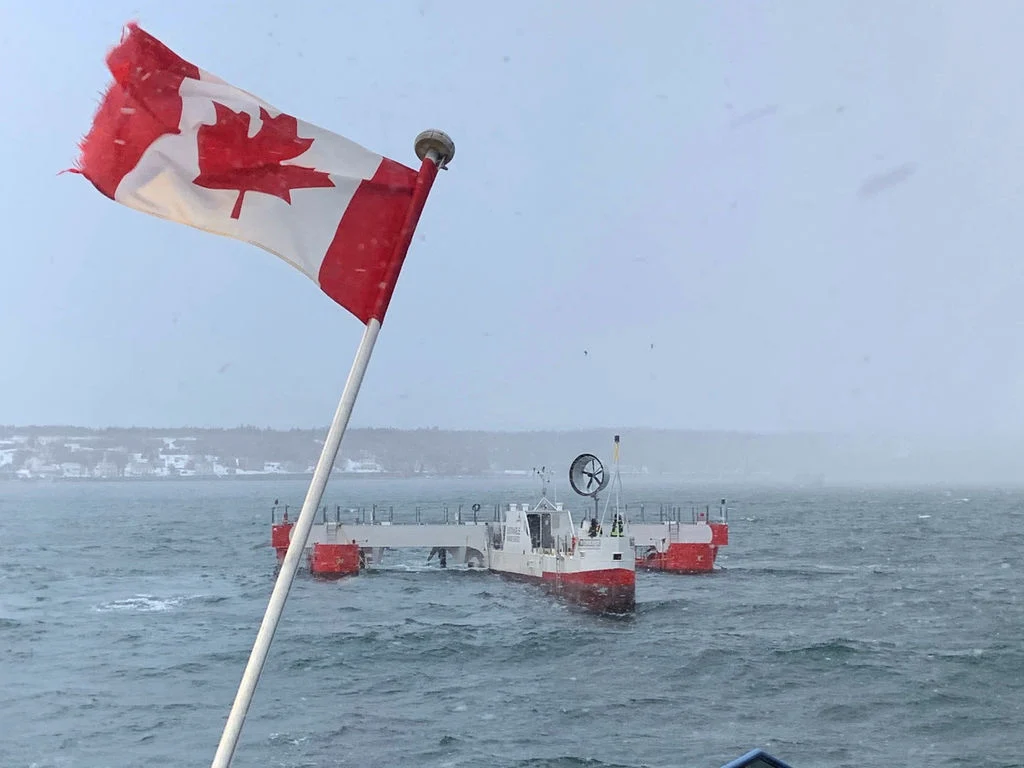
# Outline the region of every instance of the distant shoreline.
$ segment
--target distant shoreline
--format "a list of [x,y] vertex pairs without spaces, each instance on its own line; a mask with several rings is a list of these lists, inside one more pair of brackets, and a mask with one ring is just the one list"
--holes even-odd
[[[262,481],[288,479],[310,479],[313,473],[299,473],[280,472],[272,473],[232,474],[220,476],[207,474],[186,476],[178,475],[156,476],[85,477],[40,477],[22,478],[11,476],[0,476],[0,482],[7,481],[14,483],[84,483],[107,482],[149,483],[195,481],[224,481],[257,480]],[[331,477],[357,478],[366,479],[370,478],[387,479],[443,477],[439,475],[410,474],[386,472],[374,473],[361,473],[333,472]]]
[[[609,465],[613,435],[621,435],[622,477],[644,477],[643,481],[731,486],[806,488],[864,486],[1021,485],[1024,481],[1024,434],[985,439],[931,439],[797,432],[782,434],[727,431],[636,428],[508,431],[420,429],[352,428],[346,434],[332,477],[361,478],[519,478],[528,483],[535,469],[552,468],[562,476],[575,456],[589,451]],[[53,426],[0,426],[0,479],[71,481],[101,480],[274,479],[308,478],[323,448],[324,429],[277,430],[242,427],[232,429],[88,428]]]
[[[959,492],[1024,491],[1024,481],[1013,479],[991,481],[950,479],[945,481],[912,479],[897,481],[880,479],[868,480],[839,480],[817,484],[805,484],[784,479],[714,478],[693,478],[677,475],[643,475],[644,484],[654,483],[700,488],[716,499],[721,495],[728,495],[742,489],[747,492],[759,490],[785,492],[800,492],[808,494],[850,491],[879,490],[939,493]],[[278,473],[269,475],[197,476],[84,478],[15,478],[0,476],[0,488],[12,486],[37,487],[71,484],[146,484],[153,485],[195,482],[210,483],[224,481],[229,483],[253,480],[263,483],[276,480],[288,482],[301,479],[308,482],[312,474]],[[521,475],[487,474],[462,474],[336,473],[331,477],[348,481],[358,478],[361,483],[379,480],[437,481],[441,480],[512,481],[528,482],[532,479]],[[624,499],[637,496],[635,490],[631,492],[627,479]]]

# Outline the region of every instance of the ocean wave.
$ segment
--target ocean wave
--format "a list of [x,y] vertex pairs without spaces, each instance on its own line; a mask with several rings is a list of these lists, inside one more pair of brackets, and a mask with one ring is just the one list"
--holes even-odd
[[779,648],[774,651],[775,655],[782,656],[801,656],[830,659],[842,659],[865,654],[873,654],[883,651],[892,651],[896,646],[892,642],[856,640],[843,638],[832,638],[819,642],[786,648]]
[[606,762],[592,758],[584,758],[573,756],[560,756],[551,758],[534,758],[508,763],[509,768],[644,768],[642,763],[633,764]]

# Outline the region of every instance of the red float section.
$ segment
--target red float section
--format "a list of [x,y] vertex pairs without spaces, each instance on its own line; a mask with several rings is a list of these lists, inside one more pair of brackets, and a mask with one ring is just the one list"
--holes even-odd
[[290,540],[290,533],[293,527],[293,523],[289,522],[285,522],[280,524],[274,524],[272,527],[271,546],[276,550],[278,562],[282,561],[287,551]]
[[709,523],[709,526],[712,530],[712,544],[718,546],[723,546],[727,545],[729,540],[728,533],[728,524],[724,523]]
[[358,574],[360,569],[360,548],[358,544],[337,544],[315,543],[312,547],[309,557],[309,567],[312,574],[324,577],[337,577]]
[[713,544],[697,543],[674,543],[669,545],[668,550],[663,553],[656,553],[644,559],[637,559],[637,567],[648,570],[665,571],[677,573],[703,573],[712,571],[717,554],[718,546]]

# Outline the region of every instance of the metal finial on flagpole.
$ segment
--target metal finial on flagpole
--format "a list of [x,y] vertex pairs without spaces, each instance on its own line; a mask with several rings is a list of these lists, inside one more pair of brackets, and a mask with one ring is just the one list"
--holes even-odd
[[302,507],[291,533],[291,538],[220,741],[211,768],[228,768],[236,748],[244,720],[250,705],[304,550],[362,382],[399,272],[438,168],[444,168],[454,155],[454,142],[444,133],[436,129],[421,132],[415,141],[415,150],[422,163],[405,221],[401,229],[385,284],[364,332]]
[[415,153],[421,161],[427,158],[432,149],[438,158],[437,164],[440,169],[446,169],[448,163],[455,157],[455,145],[451,138],[444,132],[434,129],[421,132],[416,138],[414,144]]

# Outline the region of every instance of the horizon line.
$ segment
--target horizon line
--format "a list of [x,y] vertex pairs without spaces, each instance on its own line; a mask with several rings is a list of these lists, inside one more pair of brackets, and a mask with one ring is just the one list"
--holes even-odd
[[[725,435],[745,437],[817,437],[904,440],[945,438],[950,439],[964,439],[964,433],[937,430],[892,432],[815,429],[795,429],[783,430],[704,427],[658,427],[639,425],[613,427],[607,426],[583,426],[571,427],[557,426],[514,429],[477,427],[473,428],[447,427],[437,425],[410,427],[360,425],[348,427],[347,432],[440,432],[458,434],[492,434],[499,435],[560,434],[606,432],[610,436],[641,432],[652,433],[682,433],[694,435]],[[231,426],[180,426],[110,425],[98,427],[67,424],[0,424],[0,431],[56,431],[60,430],[86,432],[128,431],[178,433],[191,431],[199,432],[254,431],[286,433],[291,432],[304,432],[327,433],[329,425],[280,427],[242,424]],[[971,438],[1024,438],[1024,433],[978,433],[972,433]]]

